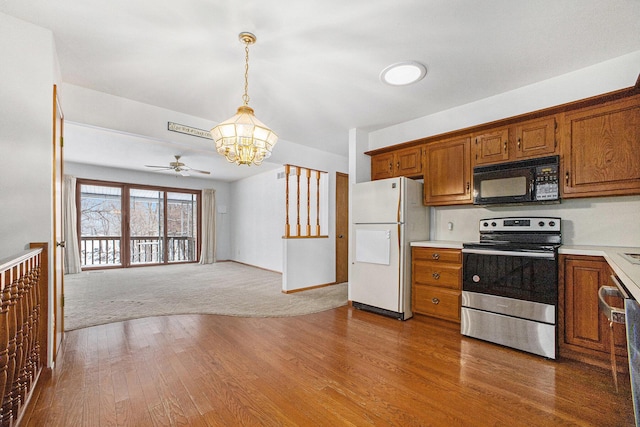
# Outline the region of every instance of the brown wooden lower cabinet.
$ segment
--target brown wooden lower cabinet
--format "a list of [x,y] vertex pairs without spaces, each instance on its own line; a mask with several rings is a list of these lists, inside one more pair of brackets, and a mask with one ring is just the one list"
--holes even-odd
[[447,249],[424,247],[412,247],[412,309],[414,313],[426,315],[454,322],[460,323],[461,288],[462,274],[462,255],[459,249]]
[[[610,282],[611,270],[604,258],[600,257],[569,255],[561,255],[559,265],[559,312],[558,316],[559,336],[559,353],[561,357],[572,359],[610,369],[610,329],[608,319],[599,311],[598,296],[598,291],[601,286],[613,286]],[[628,365],[625,328],[623,324],[614,324],[613,330],[618,371],[628,372]],[[622,307],[623,301],[619,299],[612,298],[608,303],[614,306]]]

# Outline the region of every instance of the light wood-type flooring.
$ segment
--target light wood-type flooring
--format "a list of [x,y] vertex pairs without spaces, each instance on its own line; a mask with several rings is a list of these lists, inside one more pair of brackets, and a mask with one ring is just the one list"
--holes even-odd
[[255,425],[314,426],[457,426],[568,426],[631,426],[634,420],[628,376],[621,376],[622,390],[616,395],[610,372],[567,360],[554,361],[462,336],[455,326],[419,316],[404,322],[346,307],[315,314],[284,318],[249,318],[209,315],[184,315],[144,318],[68,332],[55,370],[44,378],[23,419],[22,426],[251,426]]

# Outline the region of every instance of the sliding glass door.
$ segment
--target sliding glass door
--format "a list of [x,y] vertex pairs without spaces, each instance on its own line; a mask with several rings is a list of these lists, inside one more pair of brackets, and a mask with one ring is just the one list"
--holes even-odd
[[187,193],[167,192],[167,211],[166,236],[167,258],[168,262],[193,261],[197,260],[198,234],[198,194]]
[[165,259],[164,254],[164,191],[158,191],[139,189],[129,189],[129,240],[130,264],[151,264],[163,263]]
[[80,246],[81,266],[121,266],[122,222],[122,187],[118,186],[78,184],[80,194],[78,208]]
[[199,248],[199,209],[198,202],[200,191],[135,186],[127,184],[103,183],[92,181],[78,180],[79,221],[82,267],[122,267],[198,261]]

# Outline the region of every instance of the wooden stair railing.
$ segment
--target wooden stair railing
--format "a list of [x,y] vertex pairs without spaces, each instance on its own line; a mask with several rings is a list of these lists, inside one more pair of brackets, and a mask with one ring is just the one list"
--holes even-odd
[[0,261],[0,391],[2,398],[0,409],[0,423],[1,427],[17,425],[42,370],[46,364],[47,352],[48,275],[46,243],[32,243],[30,249],[9,258]]
[[[284,164],[285,191],[285,229],[284,238],[306,238],[329,237],[323,232],[320,221],[322,201],[321,199],[322,185],[328,185],[322,183],[322,176],[329,174],[326,172],[294,165]],[[295,176],[294,186],[290,185],[290,176]],[[294,194],[296,203],[295,207],[291,206],[292,199]],[[290,220],[293,215],[295,222],[295,226]],[[304,194],[306,197],[306,205],[302,199]],[[306,220],[304,227],[300,220]],[[322,209],[326,209],[326,206],[322,206]]]

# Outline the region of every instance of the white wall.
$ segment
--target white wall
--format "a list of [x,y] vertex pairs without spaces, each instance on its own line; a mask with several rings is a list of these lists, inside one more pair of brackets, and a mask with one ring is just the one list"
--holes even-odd
[[590,97],[617,90],[634,86],[640,72],[640,50],[632,53],[589,67],[478,101],[369,133],[369,150],[371,150],[486,123]]
[[148,173],[137,171],[66,162],[65,167],[65,174],[74,176],[78,178],[90,179],[147,185],[200,190],[214,187],[216,191],[216,205],[218,212],[216,218],[216,227],[217,259],[222,260],[231,259],[230,229],[225,226],[228,214],[219,213],[221,207],[227,206],[231,203],[228,183],[204,179],[159,173]]
[[[30,242],[49,242],[49,264],[53,265],[53,204],[52,195],[53,85],[59,81],[59,72],[52,32],[1,13],[0,14],[0,52],[3,58],[0,68],[0,150],[3,160],[0,169],[0,259],[9,257],[27,248]],[[50,297],[48,317],[52,320],[53,306],[53,268],[49,272]],[[53,343],[51,328],[49,334],[49,344]],[[49,362],[51,359],[51,344],[49,350]]]
[[170,141],[175,144],[190,147],[198,147],[209,148],[212,144],[208,140],[174,132],[167,131],[167,121],[175,122],[203,129],[209,129],[216,124],[212,121],[144,103],[100,92],[65,83],[62,88],[64,95],[63,103],[67,120],[79,123],[122,132],[134,135],[139,135],[162,141]]
[[285,201],[284,179],[277,179],[277,173],[284,169],[279,169],[275,171],[269,171],[231,183],[230,190],[232,197],[230,207],[227,212],[228,220],[228,225],[231,229],[231,259],[240,262],[279,272],[283,272],[283,261],[282,238],[284,233],[285,215]]
[[312,239],[283,239],[284,260],[283,279],[283,291],[289,291],[334,283],[336,278],[335,273],[335,239],[323,238],[316,238]]
[[0,170],[0,234],[2,238],[0,249],[0,258],[7,257],[25,249],[30,241],[52,242],[52,144],[53,86],[55,82],[53,37],[50,31],[37,27],[4,14],[0,13],[0,51],[4,59],[0,68],[0,143],[3,161]]
[[[301,166],[329,173],[328,238],[318,239],[309,239],[303,244],[292,239],[283,239],[285,222],[285,179],[277,179],[278,172],[284,172],[283,168],[240,180],[231,184],[232,210],[230,211],[232,232],[232,255],[234,260],[283,273],[283,282],[286,291],[335,282],[335,172],[348,173],[348,158],[284,141],[280,141],[275,147],[274,154],[281,163]],[[296,252],[302,244],[307,255],[302,255]],[[291,258],[285,262],[285,254]]]
[[[368,150],[379,148],[489,122],[634,86],[640,72],[640,50],[627,55],[580,70],[449,110],[396,125],[370,133]],[[582,245],[608,245],[640,247],[640,198],[636,196],[569,200],[565,200],[559,205],[520,207],[498,207],[490,209],[469,206],[431,207],[431,239],[465,241],[478,240],[478,219],[494,216],[504,216],[526,214],[557,216],[563,218],[563,240],[565,244]],[[453,222],[454,226],[452,232],[447,229],[448,222]]]

